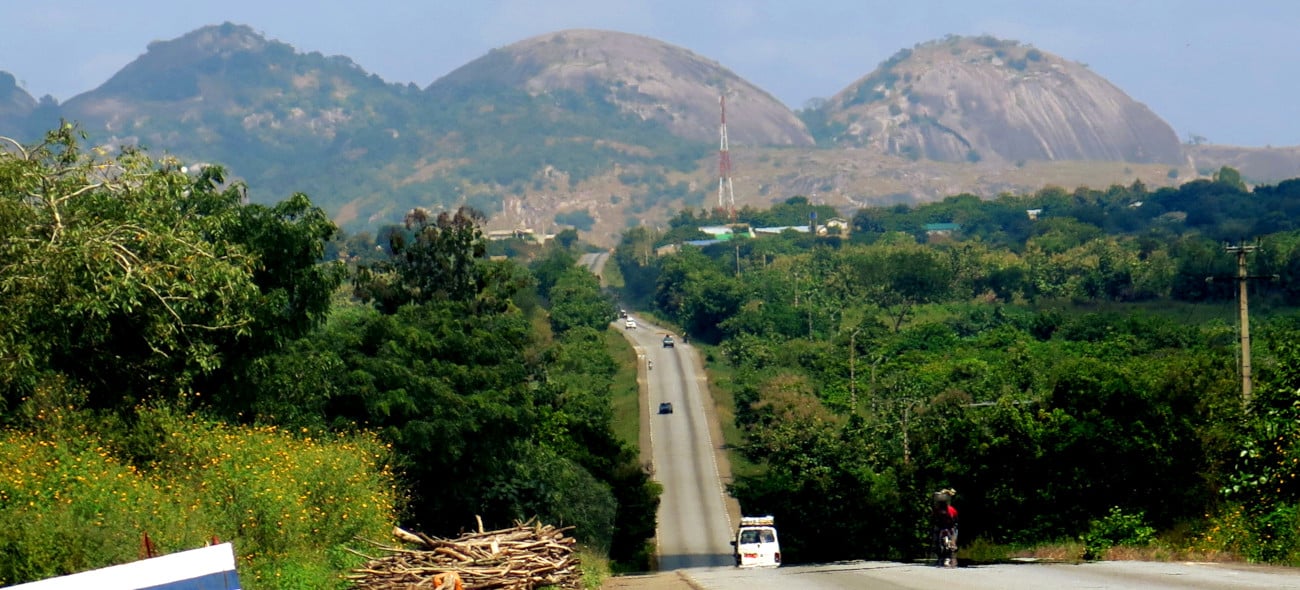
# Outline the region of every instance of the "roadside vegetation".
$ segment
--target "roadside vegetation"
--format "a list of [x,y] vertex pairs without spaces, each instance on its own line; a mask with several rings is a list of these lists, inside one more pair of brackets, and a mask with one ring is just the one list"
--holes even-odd
[[[445,537],[477,524],[496,529],[530,517],[568,528],[582,545],[590,579],[648,567],[659,493],[635,446],[636,372],[630,349],[608,327],[618,308],[595,276],[575,264],[583,247],[571,231],[545,245],[516,241],[488,246],[476,211],[410,211],[401,225],[345,236],[305,194],[258,206],[218,167],[190,170],[131,149],[113,157],[82,149],[76,128],[64,125],[33,146],[4,143],[0,168],[0,583],[11,584],[138,559],[145,534],[163,553],[195,548],[215,539],[234,543],[242,580],[248,588],[336,588],[357,557],[347,551],[395,526]],[[1249,190],[1226,168],[1214,179],[1151,192],[1141,185],[1071,193],[1058,189],[988,201],[962,195],[929,206],[861,210],[847,236],[784,235],[659,255],[655,247],[694,237],[715,216],[684,210],[664,235],[633,227],[614,256],[622,299],[691,335],[715,371],[737,472],[732,490],[747,510],[777,515],[790,562],[869,557],[903,558],[924,552],[924,500],[935,487],[957,487],[967,551],[999,556],[1063,546],[1080,559],[1162,551],[1294,564],[1300,488],[1294,482],[1300,426],[1300,321],[1295,320],[1300,253],[1300,181]],[[1221,242],[1259,236],[1249,274],[1279,278],[1252,284],[1257,371],[1253,398],[1244,404],[1236,372],[1235,259]],[[798,225],[835,215],[796,197],[767,210],[743,210],[742,220],[763,225]],[[957,223],[959,234],[928,234],[928,223]]]
[[6,582],[42,579],[96,565],[138,560],[145,534],[160,554],[202,546],[211,541],[231,542],[239,548],[238,564],[248,587],[344,587],[333,573],[362,563],[345,549],[357,547],[357,538],[385,539],[393,524],[400,503],[388,465],[391,452],[372,435],[339,436],[285,431],[273,426],[234,426],[162,409],[142,409],[126,423],[107,423],[67,406],[54,406],[38,417],[31,430],[7,430],[0,442],[0,523],[0,547],[6,548],[0,561],[0,578]]
[[[1122,556],[1186,556],[1298,565],[1297,411],[1300,268],[1300,231],[1288,220],[1300,205],[1300,180],[1249,189],[1226,167],[1210,179],[1150,191],[1140,183],[1101,190],[1053,188],[985,201],[965,194],[927,205],[864,209],[855,214],[845,235],[782,234],[646,256],[659,247],[702,236],[699,227],[730,222],[717,212],[683,210],[662,235],[642,227],[629,230],[614,256],[625,280],[624,299],[640,302],[687,331],[708,355],[719,400],[733,399],[734,429],[726,429],[740,467],[731,490],[747,513],[777,515],[788,563],[863,558],[910,559],[927,553],[927,500],[932,489],[957,488],[966,558],[994,560],[1047,553],[1065,559],[1101,559]],[[1247,254],[1253,341],[1254,386],[1245,400],[1238,370],[1237,257],[1227,246],[1260,246]],[[766,211],[741,209],[737,221],[754,226],[802,224],[831,217],[801,197]]]
[[598,578],[605,559],[630,570],[647,561],[659,492],[638,460],[636,448],[613,431],[614,386],[627,387],[607,326],[616,309],[593,275],[576,266],[576,233],[543,247],[515,243],[513,260],[489,260],[479,214],[471,209],[436,213],[413,209],[402,225],[381,228],[376,235],[342,236],[329,218],[302,193],[271,206],[248,203],[244,184],[227,180],[219,166],[194,170],[129,149],[114,157],[82,148],[76,127],[65,124],[34,145],[0,139],[0,459],[0,584],[13,584],[121,563],[143,557],[144,535],[163,554],[198,547],[215,540],[233,542],[241,580],[248,588],[339,588],[365,539],[386,540],[393,525],[451,538],[477,522],[496,529],[531,518],[571,528]]

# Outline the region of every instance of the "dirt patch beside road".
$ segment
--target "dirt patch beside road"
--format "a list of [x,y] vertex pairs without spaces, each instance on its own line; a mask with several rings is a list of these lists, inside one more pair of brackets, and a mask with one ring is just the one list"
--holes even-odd
[[635,574],[612,577],[606,580],[601,586],[600,590],[680,590],[685,589],[702,590],[685,576],[677,572],[661,572],[663,573]]

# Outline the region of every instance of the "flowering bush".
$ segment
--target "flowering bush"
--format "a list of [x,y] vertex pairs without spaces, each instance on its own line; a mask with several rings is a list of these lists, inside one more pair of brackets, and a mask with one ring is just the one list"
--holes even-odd
[[[249,588],[329,588],[343,585],[338,574],[352,565],[343,548],[361,537],[383,538],[395,521],[396,487],[387,464],[388,448],[370,435],[318,438],[271,427],[235,427],[160,410],[142,410],[128,431],[112,437],[79,421],[57,416],[59,428],[0,431],[0,586],[133,561],[140,557],[142,534],[147,534],[162,554],[196,548],[214,539],[233,542],[243,585]],[[150,457],[142,460],[140,449],[148,449]]]

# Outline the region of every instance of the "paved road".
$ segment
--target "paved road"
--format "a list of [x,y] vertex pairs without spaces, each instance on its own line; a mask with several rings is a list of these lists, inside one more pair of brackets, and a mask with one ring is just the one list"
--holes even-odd
[[1292,568],[1260,567],[1234,564],[1171,563],[1115,561],[1083,564],[1008,564],[947,569],[926,565],[885,562],[853,562],[812,566],[790,566],[769,570],[739,570],[735,568],[701,569],[681,572],[693,587],[702,590],[842,590],[868,588],[887,590],[1083,590],[1087,589],[1128,590],[1237,589],[1241,590],[1300,589],[1300,571]]
[[603,276],[603,269],[607,262],[610,255],[610,251],[602,251],[604,252],[582,254],[579,258],[578,264],[586,269],[593,274],[600,278],[601,286],[605,284]]
[[[638,352],[644,382],[642,401],[648,424],[650,454],[655,478],[664,488],[658,513],[657,550],[659,571],[688,568],[726,566],[733,562],[729,540],[734,533],[732,511],[722,485],[727,470],[718,461],[721,442],[716,425],[706,407],[707,396],[702,377],[703,372],[691,346],[683,343],[675,333],[676,347],[664,348],[662,342],[667,331],[634,315],[639,328],[624,331]],[[673,414],[659,414],[657,410],[663,401],[673,404]]]
[[[691,346],[678,343],[670,350],[661,345],[665,330],[635,316],[639,328],[623,331],[638,351],[642,384],[642,452],[652,460],[656,479],[665,487],[658,515],[658,575],[617,577],[604,585],[612,590],[666,590],[684,588],[699,590],[842,590],[866,588],[889,590],[1093,590],[1237,590],[1300,589],[1300,569],[1227,564],[1136,562],[1105,562],[1074,565],[1037,563],[1005,564],[944,569],[920,564],[864,561],[751,570],[733,568],[729,542],[739,510],[734,500],[724,496],[722,482],[730,479],[702,370]],[[580,263],[594,271],[603,266],[606,255],[585,255]],[[672,402],[675,412],[665,416],[657,413],[660,402]],[[647,361],[654,362],[654,370],[647,370]]]

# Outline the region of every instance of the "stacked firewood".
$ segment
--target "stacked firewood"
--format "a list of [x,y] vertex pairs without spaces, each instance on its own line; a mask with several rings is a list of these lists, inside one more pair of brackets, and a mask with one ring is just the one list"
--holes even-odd
[[484,531],[480,518],[478,531],[464,534],[455,539],[442,539],[394,528],[393,534],[399,541],[418,547],[414,550],[371,542],[386,554],[379,557],[364,556],[368,561],[349,576],[355,588],[362,590],[434,589],[440,587],[461,589],[458,579],[466,590],[502,589],[507,590],[530,590],[545,586],[576,589],[581,587],[578,559],[573,555],[574,539],[563,534],[572,527],[561,529],[529,521],[508,529]]

